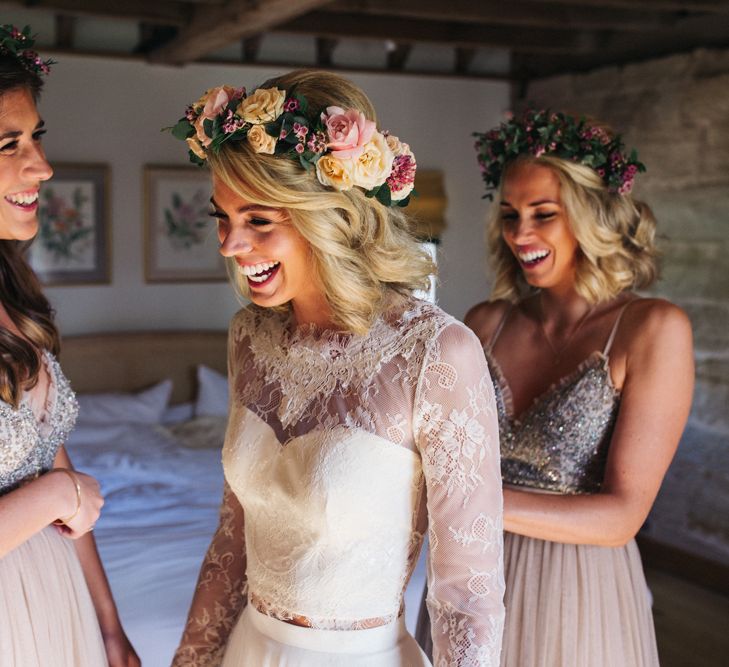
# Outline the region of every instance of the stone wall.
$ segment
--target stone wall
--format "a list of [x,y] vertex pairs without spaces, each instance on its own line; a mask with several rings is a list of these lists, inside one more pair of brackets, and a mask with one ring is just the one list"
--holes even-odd
[[649,536],[689,552],[727,564],[729,560],[729,50],[700,50],[627,66],[605,68],[586,74],[555,77],[531,83],[516,107],[528,103],[581,113],[605,120],[625,135],[626,145],[636,147],[649,172],[638,176],[635,195],[651,205],[657,217],[662,238],[662,278],[652,292],[675,302],[687,311],[694,326],[696,362],[696,390],[689,424],[644,531]]

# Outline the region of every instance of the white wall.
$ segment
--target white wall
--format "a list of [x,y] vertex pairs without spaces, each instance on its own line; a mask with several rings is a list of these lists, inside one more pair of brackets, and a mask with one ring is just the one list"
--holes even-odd
[[[225,82],[250,88],[281,71],[251,66],[192,65],[182,68],[151,66],[137,61],[64,56],[48,78],[40,107],[49,131],[44,142],[50,162],[100,162],[110,164],[112,279],[111,285],[46,289],[63,333],[176,328],[225,328],[237,305],[231,290],[225,283],[148,285],[144,283],[142,238],[143,216],[142,168],[146,164],[187,165],[185,146],[159,129],[174,123],[186,106],[208,88]],[[404,76],[358,75],[350,77],[367,91],[378,110],[380,125],[412,144],[420,167],[444,170],[449,205],[447,211],[448,226],[440,250],[441,282],[439,289],[439,304],[460,319],[468,307],[487,295],[484,273],[483,222],[486,210],[470,132],[494,125],[508,104],[508,87],[506,83]]]

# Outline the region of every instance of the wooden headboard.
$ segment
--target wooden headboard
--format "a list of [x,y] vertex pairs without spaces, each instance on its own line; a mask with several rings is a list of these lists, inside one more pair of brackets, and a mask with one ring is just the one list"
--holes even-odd
[[64,337],[61,346],[60,362],[76,393],[134,391],[148,387],[166,378],[173,379],[172,404],[194,400],[196,389],[196,365],[202,364],[226,374],[226,349],[227,331],[149,331],[141,332],[93,334]]

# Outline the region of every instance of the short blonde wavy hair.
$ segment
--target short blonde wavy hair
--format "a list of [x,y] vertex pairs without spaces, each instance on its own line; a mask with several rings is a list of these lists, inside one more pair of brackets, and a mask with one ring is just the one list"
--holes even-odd
[[[414,290],[427,289],[435,268],[430,257],[412,233],[408,220],[401,209],[385,207],[373,198],[368,198],[360,187],[338,192],[319,183],[315,176],[290,159],[255,153],[246,141],[224,143],[219,152],[208,154],[208,162],[213,174],[240,196],[254,203],[287,210],[294,227],[310,245],[316,269],[336,325],[355,333],[365,333],[385,306],[388,294],[393,292],[409,296]],[[312,114],[330,106],[360,109],[369,119],[377,121],[373,105],[361,89],[348,80],[334,73],[311,70],[298,70],[266,82],[263,86],[275,86],[288,92],[295,90],[307,99]],[[234,261],[229,260],[228,267],[232,282],[241,296],[250,298],[247,283],[237,270]]]
[[591,304],[611,299],[626,289],[639,289],[647,287],[654,282],[658,274],[655,234],[656,221],[649,206],[628,196],[610,192],[598,174],[592,169],[584,165],[552,156],[536,157],[525,155],[518,157],[505,169],[490,212],[487,230],[487,240],[494,283],[491,298],[518,301],[533,291],[524,278],[520,266],[503,239],[500,207],[503,185],[510,171],[518,164],[531,163],[551,168],[559,178],[561,199],[570,224],[579,246],[576,273],[576,291]]

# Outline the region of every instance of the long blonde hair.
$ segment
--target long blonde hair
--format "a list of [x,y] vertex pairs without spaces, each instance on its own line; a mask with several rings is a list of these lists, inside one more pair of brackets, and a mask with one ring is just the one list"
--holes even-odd
[[[335,191],[320,184],[316,177],[291,159],[255,153],[246,141],[225,143],[217,155],[212,151],[207,159],[215,176],[240,196],[254,203],[287,210],[294,227],[310,245],[316,269],[335,323],[345,329],[357,333],[365,333],[385,306],[387,293],[411,294],[414,290],[427,289],[429,277],[434,271],[432,260],[413,235],[407,218],[400,209],[385,207],[358,188],[345,191]],[[329,72],[301,70],[267,81],[264,86],[275,86],[290,93],[295,90],[307,99],[312,114],[330,106],[359,109],[370,119],[376,121],[374,108],[362,90],[343,77]],[[229,272],[237,291],[247,299],[249,294],[246,280],[232,267]]]
[[554,171],[560,182],[560,194],[570,225],[579,245],[575,282],[576,291],[590,303],[609,300],[625,290],[646,288],[654,282],[658,273],[655,240],[656,221],[648,205],[633,198],[628,194],[611,193],[598,174],[589,167],[553,156],[534,157],[525,155],[517,157],[505,170],[490,210],[487,235],[491,269],[495,278],[491,298],[518,301],[533,289],[527,284],[517,261],[503,239],[500,212],[503,185],[510,171],[518,164],[530,163],[544,166]]

